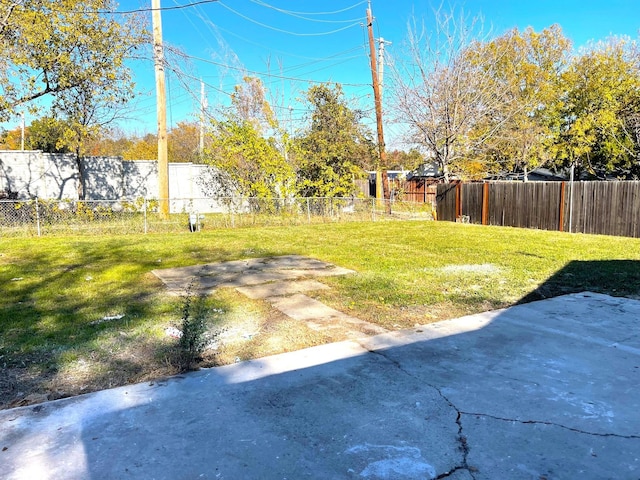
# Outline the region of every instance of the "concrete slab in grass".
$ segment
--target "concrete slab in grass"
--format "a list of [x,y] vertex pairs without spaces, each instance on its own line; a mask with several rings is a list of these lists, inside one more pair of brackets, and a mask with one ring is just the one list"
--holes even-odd
[[258,258],[200,265],[165,269],[157,269],[152,271],[166,286],[170,294],[178,295],[184,293],[191,282],[193,290],[202,293],[211,293],[218,287],[237,287],[309,277],[321,277],[350,274],[355,272],[323,261],[301,256],[289,255],[276,257]]
[[239,287],[235,290],[252,299],[265,299],[270,297],[283,296],[312,291],[323,290],[330,289],[327,285],[314,280],[300,280],[295,282],[287,281],[282,281],[252,286]]
[[350,337],[355,338],[362,337],[366,335],[374,335],[388,332],[384,328],[345,314],[326,305],[303,294],[297,294],[287,297],[273,297],[268,299],[271,304],[286,315],[296,320],[306,322],[312,328],[316,330],[326,330],[338,327],[347,329]]

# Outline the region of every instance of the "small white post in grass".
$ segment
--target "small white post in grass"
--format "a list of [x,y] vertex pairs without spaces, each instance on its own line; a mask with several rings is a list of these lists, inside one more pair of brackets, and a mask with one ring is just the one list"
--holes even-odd
[[310,206],[310,200],[308,196],[306,199],[307,209],[308,223],[311,224]]

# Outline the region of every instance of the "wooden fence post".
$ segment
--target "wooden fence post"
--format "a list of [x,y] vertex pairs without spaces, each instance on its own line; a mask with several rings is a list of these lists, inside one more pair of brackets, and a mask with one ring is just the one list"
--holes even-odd
[[483,185],[482,206],[482,225],[488,225],[489,209],[489,183],[485,182]]
[[565,196],[565,186],[566,182],[562,181],[561,184],[559,204],[559,225],[558,230],[561,232],[565,231],[564,230],[564,218]]
[[458,182],[456,185],[456,213],[455,211],[456,220],[457,222],[457,219],[461,218],[462,214],[462,182]]

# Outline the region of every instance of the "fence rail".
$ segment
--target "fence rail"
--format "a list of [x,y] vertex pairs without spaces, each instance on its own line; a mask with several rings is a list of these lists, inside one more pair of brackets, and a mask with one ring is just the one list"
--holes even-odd
[[636,237],[640,237],[640,181],[599,182],[595,181],[574,182],[500,182],[444,184],[438,186],[437,201],[437,216],[438,220],[459,221],[489,225],[509,226],[583,233]]
[[432,206],[419,203],[358,198],[278,198],[266,199],[226,197],[222,198],[190,198],[169,200],[170,213],[167,217],[160,213],[160,201],[150,199],[99,201],[48,200],[36,199],[23,201],[15,200],[0,200],[0,237],[82,234],[107,234],[185,232],[214,228],[230,228],[250,226],[280,226],[318,223],[410,219],[433,220]]

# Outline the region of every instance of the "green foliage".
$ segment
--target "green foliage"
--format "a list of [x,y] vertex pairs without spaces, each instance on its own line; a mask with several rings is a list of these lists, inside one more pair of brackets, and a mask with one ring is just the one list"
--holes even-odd
[[124,21],[118,21],[113,16],[103,15],[100,11],[115,10],[116,6],[112,0],[60,0],[53,2],[46,0],[3,0],[0,4],[0,99],[0,118],[5,119],[12,114],[16,106],[27,103],[34,112],[38,107],[33,101],[48,95],[53,95],[53,104],[56,110],[68,110],[67,106],[77,95],[119,95],[118,90],[127,92],[130,82],[124,60],[142,43],[144,32],[136,16],[130,16]]
[[310,125],[300,138],[296,139],[298,171],[298,188],[301,195],[309,197],[344,197],[352,195],[356,191],[354,179],[363,175],[363,167],[367,165],[371,166],[374,146],[369,133],[360,123],[359,114],[349,108],[345,100],[340,85],[315,85],[307,91],[306,99],[312,111]]
[[48,150],[63,150],[75,153],[78,173],[78,199],[85,199],[85,178],[81,156],[86,154],[87,140],[96,135],[102,126],[114,121],[133,95],[134,87],[130,70],[124,63],[137,48],[143,45],[146,33],[136,16],[130,16],[122,22],[100,12],[117,8],[112,0],[59,0],[55,2],[44,0],[3,0],[0,4],[0,67],[0,119],[9,119],[17,106],[25,104],[35,113],[39,110],[38,100],[46,96],[51,97],[50,107],[51,117],[64,119],[64,128],[51,137],[41,139]]
[[408,151],[409,152],[399,150],[387,151],[386,154],[386,165],[381,167],[391,170],[412,170],[425,163],[425,157],[417,149],[413,148]]
[[29,148],[36,150],[40,150],[46,153],[69,153],[70,150],[64,139],[65,131],[69,128],[69,124],[65,121],[59,120],[49,116],[45,116],[32,122],[29,128],[29,137],[28,142]]
[[613,174],[623,176],[640,174],[640,147],[638,107],[640,107],[640,58],[637,44],[627,39],[613,38],[606,42],[596,44],[574,60],[562,77],[567,89],[567,99],[563,108],[563,120],[558,146],[557,160],[563,166],[576,165],[578,173],[585,172],[597,177]]
[[279,129],[268,104],[264,99],[264,91],[259,80],[248,77],[243,85],[236,87],[236,91],[232,99],[232,107],[220,118],[212,121],[202,159],[214,168],[215,172],[212,178],[202,179],[205,188],[217,195],[226,197],[237,195],[252,198],[285,198],[295,194],[294,186],[295,173],[286,153],[287,134]]
[[572,51],[571,44],[557,24],[538,32],[530,28],[521,31],[514,29],[488,41],[480,35],[474,35],[475,24],[438,12],[435,32],[410,31],[408,58],[399,60],[392,66],[393,86],[391,93],[398,120],[407,124],[410,139],[429,153],[448,179],[450,171],[463,178],[481,178],[490,173],[525,172],[541,165],[560,170],[575,165],[580,172],[601,178],[612,175],[622,178],[640,178],[640,48],[636,40],[614,38],[595,44],[577,54]]
[[467,53],[471,61],[480,64],[490,75],[492,82],[488,91],[500,95],[501,101],[491,116],[479,118],[474,128],[473,137],[476,143],[469,157],[483,163],[487,172],[498,173],[527,171],[546,163],[553,157],[557,128],[560,121],[560,109],[562,90],[562,74],[568,62],[571,45],[557,24],[538,32],[529,27],[522,32],[514,29],[487,43],[476,43]]
[[225,120],[213,122],[210,140],[210,145],[205,151],[207,163],[224,172],[230,177],[230,183],[224,191],[228,191],[235,187],[242,196],[262,198],[285,197],[292,193],[292,180],[294,173],[281,152],[277,149],[273,138],[266,138],[262,136],[251,122],[236,118],[230,117]]

